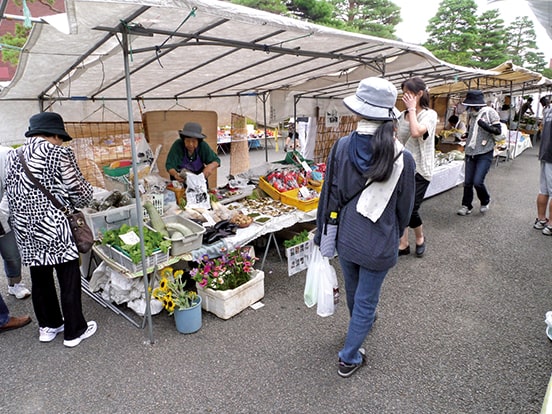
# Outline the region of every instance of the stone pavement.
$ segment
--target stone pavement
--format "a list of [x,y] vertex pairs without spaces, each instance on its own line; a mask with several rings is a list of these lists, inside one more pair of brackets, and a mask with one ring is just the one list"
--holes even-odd
[[[334,316],[322,319],[303,304],[304,271],[291,277],[272,248],[266,266],[264,307],[257,310],[248,309],[226,321],[204,312],[202,329],[194,335],[177,334],[172,318],[163,313],[153,317],[155,344],[149,344],[146,330],[139,329],[83,295],[85,316],[98,322],[98,332],[74,349],[64,349],[61,337],[48,344],[39,343],[36,320],[21,330],[1,334],[3,391],[0,398],[0,413],[367,413],[539,413],[552,369],[552,344],[545,335],[544,314],[552,308],[552,288],[550,265],[552,239],[532,228],[538,184],[538,163],[535,149],[529,149],[516,159],[492,168],[487,180],[492,196],[491,210],[485,215],[478,214],[478,204],[472,215],[463,218],[454,214],[459,207],[463,188],[458,187],[424,201],[421,210],[427,237],[427,249],[425,257],[403,256],[384,282],[376,325],[365,342],[369,363],[347,380],[337,376],[337,353],[343,342],[349,318],[343,300]],[[0,289],[13,314],[32,313],[31,300],[19,301],[6,295],[6,279],[0,275]],[[334,260],[341,286],[342,280],[339,265]],[[23,279],[30,284],[27,270]]]

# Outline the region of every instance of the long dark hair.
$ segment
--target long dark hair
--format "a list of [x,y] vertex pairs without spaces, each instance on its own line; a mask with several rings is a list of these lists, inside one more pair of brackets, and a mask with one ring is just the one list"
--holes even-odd
[[403,91],[406,89],[416,94],[420,91],[424,92],[420,99],[420,106],[425,109],[429,109],[430,100],[429,93],[426,86],[425,82],[419,77],[413,77],[402,82],[401,87]]
[[378,127],[371,140],[372,148],[372,161],[373,161],[365,175],[366,178],[369,178],[376,182],[386,181],[392,175],[395,152],[395,139],[394,135],[395,123],[394,119],[383,123]]

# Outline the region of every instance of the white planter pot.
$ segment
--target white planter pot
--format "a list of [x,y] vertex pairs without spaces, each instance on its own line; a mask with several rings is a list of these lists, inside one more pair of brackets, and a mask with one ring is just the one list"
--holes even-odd
[[226,320],[237,314],[264,297],[264,271],[257,270],[251,280],[235,289],[223,291],[213,290],[209,288],[205,289],[196,284],[197,290],[202,299],[202,308],[207,311],[213,313],[218,317]]

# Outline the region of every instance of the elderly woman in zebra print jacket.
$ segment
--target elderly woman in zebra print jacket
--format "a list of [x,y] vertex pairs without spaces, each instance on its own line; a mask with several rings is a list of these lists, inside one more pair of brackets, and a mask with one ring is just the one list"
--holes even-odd
[[[21,153],[31,173],[47,190],[71,211],[89,205],[93,193],[91,184],[86,181],[78,166],[73,151],[61,144],[72,139],[66,131],[62,117],[58,113],[44,112],[32,116],[24,145],[17,150],[11,152],[7,161],[5,191],[9,207],[12,225],[20,252],[23,265],[29,266],[32,283],[32,298],[34,310],[39,326],[39,342],[50,342],[63,331],[65,347],[73,347],[94,334],[97,328],[95,321],[86,321],[82,311],[81,294],[81,278],[79,266],[79,255],[65,212],[55,207],[42,191],[34,185],[23,168],[20,158]],[[61,307],[58,300],[55,282],[53,277],[54,269],[59,283]]]

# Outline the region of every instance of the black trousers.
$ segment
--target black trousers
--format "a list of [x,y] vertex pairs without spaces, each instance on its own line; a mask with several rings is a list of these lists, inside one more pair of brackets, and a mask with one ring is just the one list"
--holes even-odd
[[425,194],[430,183],[431,182],[427,180],[418,173],[415,173],[415,187],[416,185],[414,205],[409,224],[409,227],[414,229],[422,225],[422,220],[419,211],[421,205],[424,199]]
[[[87,330],[87,323],[82,312],[81,289],[81,278],[78,258],[72,261],[55,265],[30,267],[30,274],[32,282],[32,300],[35,314],[40,327],[56,328],[64,324],[64,340],[71,340],[80,336]],[[60,290],[61,309],[58,299],[53,272],[55,268]]]

